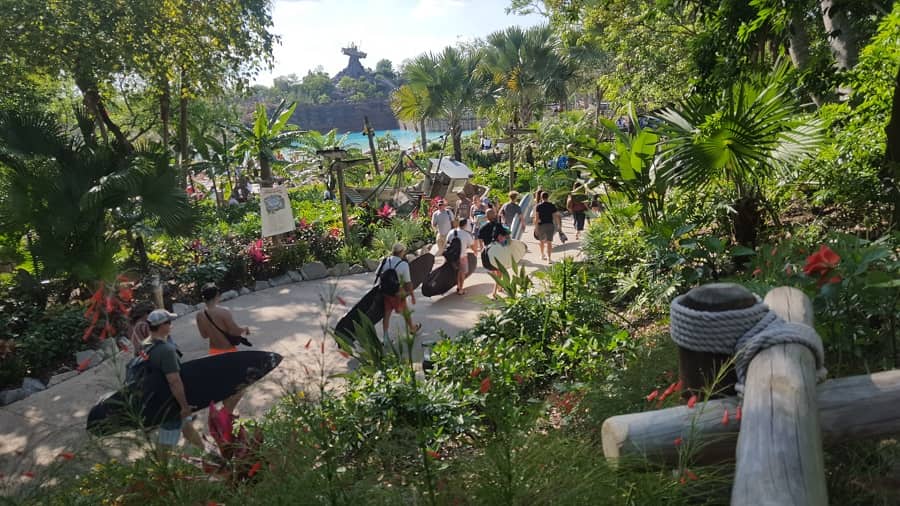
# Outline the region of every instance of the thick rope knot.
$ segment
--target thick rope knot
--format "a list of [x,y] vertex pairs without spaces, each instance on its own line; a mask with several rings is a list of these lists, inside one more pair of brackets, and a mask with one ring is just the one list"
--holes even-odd
[[824,379],[826,372],[824,365],[824,350],[821,340],[813,328],[803,324],[786,322],[757,298],[756,304],[747,308],[714,312],[693,310],[682,304],[683,295],[674,299],[670,307],[670,330],[673,341],[679,346],[692,351],[731,355],[735,355],[735,369],[737,377],[736,391],[741,395],[747,370],[751,361],[759,351],[778,344],[796,343],[807,346],[815,357],[818,379]]

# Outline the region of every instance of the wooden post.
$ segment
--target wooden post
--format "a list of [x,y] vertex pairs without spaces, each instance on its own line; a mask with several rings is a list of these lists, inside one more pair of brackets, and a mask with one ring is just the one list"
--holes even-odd
[[[824,460],[816,388],[816,364],[814,354],[803,344],[782,344],[766,348],[753,358],[748,368],[744,389],[742,425],[737,444],[735,479],[731,498],[733,506],[768,505],[801,505],[820,506],[828,503],[824,469]],[[800,290],[789,287],[779,287],[767,294],[765,301],[771,309],[787,321],[801,323],[812,326],[812,304]]]
[[[713,283],[694,288],[689,291],[681,301],[684,306],[697,311],[716,312],[749,308],[757,302],[755,296],[742,286],[731,283]],[[716,377],[722,367],[731,360],[731,354],[719,354],[692,350],[679,346],[679,370],[684,389],[681,395],[686,399],[693,395],[702,395],[705,388],[709,386]],[[726,373],[722,382],[715,388],[723,395],[735,395],[734,386],[737,380],[733,368]]]
[[337,174],[339,198],[344,236],[349,241],[349,222],[348,218],[344,182],[344,163],[337,159],[333,164]]
[[509,191],[513,191],[515,183],[516,178],[514,162],[514,150],[515,140],[514,138],[509,141]]
[[367,116],[364,116],[364,126],[368,140],[371,155],[374,166],[374,174],[380,174],[376,150],[374,140],[374,132],[370,125],[369,121]]

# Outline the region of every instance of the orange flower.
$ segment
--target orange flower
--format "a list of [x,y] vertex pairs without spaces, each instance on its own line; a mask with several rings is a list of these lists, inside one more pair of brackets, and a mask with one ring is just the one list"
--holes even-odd
[[694,407],[698,399],[696,395],[692,395],[689,399],[687,405],[688,408],[691,409]]
[[248,477],[253,477],[260,470],[262,466],[261,462],[255,462],[251,467],[248,472]]
[[651,402],[659,396],[659,391],[660,390],[656,389],[646,396],[646,398],[647,402]]
[[70,452],[62,452],[57,456],[62,459],[69,461],[74,459],[75,458],[75,454]]
[[78,364],[76,369],[79,373],[83,372],[89,367],[91,360],[91,358],[87,358]]
[[808,257],[803,269],[804,273],[809,276],[817,275],[821,277],[825,276],[840,263],[841,257],[825,245],[821,245],[820,249]]
[[667,397],[673,393],[675,391],[678,384],[676,383],[671,383],[664,392],[663,394],[663,398]]
[[479,389],[480,393],[485,394],[490,390],[491,386],[491,382],[490,377],[486,377],[481,383]]
[[725,408],[722,419],[721,421],[722,425],[728,425],[729,421],[729,413],[727,408]]

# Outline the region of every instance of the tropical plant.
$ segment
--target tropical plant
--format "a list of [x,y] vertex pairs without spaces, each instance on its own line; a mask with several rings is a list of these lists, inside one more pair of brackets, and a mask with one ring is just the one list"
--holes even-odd
[[539,25],[525,29],[515,26],[490,34],[478,70],[489,77],[495,88],[491,93],[500,99],[500,105],[511,111],[510,120],[517,125],[528,124],[550,102],[555,102],[565,107],[572,83],[576,75],[577,67],[561,50],[562,44],[549,25]]
[[663,163],[662,175],[668,182],[701,190],[710,186],[728,184],[735,193],[731,206],[733,235],[738,243],[747,246],[755,245],[759,228],[762,224],[763,182],[778,172],[789,178],[794,165],[813,154],[825,139],[823,127],[817,119],[803,115],[799,104],[792,95],[785,80],[787,65],[779,64],[770,74],[741,81],[713,98],[694,95],[675,107],[665,109],[658,114],[665,122],[663,130],[668,138],[662,148]]
[[[398,119],[405,121],[414,121],[418,126],[421,137],[421,146],[427,146],[427,141],[425,121],[428,117],[434,114],[430,98],[427,91],[424,87],[405,84],[393,92],[391,99],[391,108]],[[433,60],[421,54],[404,67],[404,73],[412,74],[427,75],[432,69]]]
[[448,46],[441,53],[421,55],[414,65],[409,66],[404,72],[409,85],[417,93],[428,97],[417,110],[427,112],[426,118],[445,118],[448,122],[453,144],[454,160],[462,161],[461,141],[462,133],[461,121],[465,115],[473,111],[479,100],[483,88],[481,79],[476,71],[479,61],[479,55]]
[[94,136],[93,123],[82,115],[80,136],[73,135],[49,115],[3,111],[0,116],[0,225],[4,231],[28,238],[32,255],[43,268],[43,276],[70,276],[80,280],[112,279],[116,271],[114,258],[120,247],[115,232],[123,229],[132,239],[139,223],[148,223],[174,234],[189,232],[193,223],[193,211],[184,192],[180,187],[164,153],[149,145],[126,154],[98,141]]
[[276,162],[275,152],[280,149],[290,147],[305,133],[298,130],[296,126],[288,124],[296,107],[296,102],[286,107],[283,100],[273,112],[270,118],[264,105],[258,104],[254,116],[254,122],[252,128],[240,125],[235,129],[240,140],[231,149],[238,154],[247,153],[257,158],[261,173],[262,186],[271,187],[273,183],[272,167]]

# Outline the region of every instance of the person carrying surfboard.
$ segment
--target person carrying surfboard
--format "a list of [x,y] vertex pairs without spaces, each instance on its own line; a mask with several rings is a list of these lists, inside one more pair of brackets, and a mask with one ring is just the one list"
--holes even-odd
[[455,218],[453,211],[446,208],[446,202],[441,198],[438,202],[438,209],[432,214],[431,223],[432,227],[437,229],[436,239],[437,241],[437,255],[442,254],[446,246],[446,238],[453,227],[453,222]]
[[414,324],[411,317],[411,313],[406,306],[406,296],[410,298],[411,305],[416,303],[409,265],[405,259],[406,247],[403,243],[397,242],[392,247],[392,254],[385,257],[381,262],[376,275],[376,281],[383,296],[384,304],[383,331],[383,338],[386,344],[389,339],[389,325],[392,312],[396,312],[403,315],[409,333],[414,334],[420,330],[422,324]]
[[[454,262],[457,269],[457,288],[456,293],[459,295],[465,295],[464,282],[469,273],[468,270],[468,253],[473,250],[475,239],[466,229],[467,225],[467,219],[460,219],[456,228],[449,232],[446,237],[447,250],[445,252],[445,257],[448,262]],[[458,254],[458,261],[454,261]]]
[[188,404],[184,384],[181,377],[181,362],[175,345],[167,339],[172,329],[172,322],[176,315],[161,309],[153,310],[148,316],[147,321],[150,332],[150,343],[144,348],[152,371],[159,371],[164,375],[172,396],[177,403],[180,409],[178,416],[171,420],[166,420],[160,425],[159,436],[160,454],[163,455],[176,446],[182,434],[191,444],[200,449],[204,449],[203,440],[190,423],[193,407]]
[[[197,313],[195,317],[200,336],[209,341],[209,352],[210,356],[238,351],[235,343],[243,341],[247,343],[244,337],[250,333],[249,327],[242,327],[238,326],[229,310],[218,305],[220,298],[220,290],[215,283],[207,283],[202,288],[201,295],[206,305],[205,309]],[[238,392],[223,401],[223,406],[228,413],[233,413],[243,394],[243,390]]]

